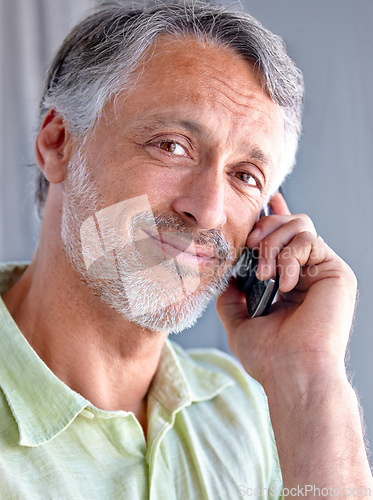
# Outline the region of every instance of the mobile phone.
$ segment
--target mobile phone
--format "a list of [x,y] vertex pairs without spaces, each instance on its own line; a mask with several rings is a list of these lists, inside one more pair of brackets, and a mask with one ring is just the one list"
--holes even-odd
[[[246,247],[241,257],[237,263],[235,269],[238,289],[245,293],[248,313],[249,317],[253,318],[267,314],[278,290],[279,284],[279,275],[277,274],[275,279],[271,279],[263,281],[256,279],[256,272],[258,265],[258,250],[254,249],[250,249]],[[261,213],[260,217],[271,214],[270,208],[266,207]]]

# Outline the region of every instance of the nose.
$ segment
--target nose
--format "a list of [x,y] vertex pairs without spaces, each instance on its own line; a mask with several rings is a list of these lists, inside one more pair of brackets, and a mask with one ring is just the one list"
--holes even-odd
[[182,192],[181,196],[177,197],[172,204],[172,208],[189,224],[195,225],[200,229],[208,230],[221,227],[226,223],[225,202],[225,184],[221,172],[212,171],[205,171],[194,174],[192,181],[186,185]]

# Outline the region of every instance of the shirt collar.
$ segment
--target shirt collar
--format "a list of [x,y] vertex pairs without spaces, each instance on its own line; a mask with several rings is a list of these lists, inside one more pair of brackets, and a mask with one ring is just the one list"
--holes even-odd
[[175,412],[195,402],[199,402],[211,399],[227,387],[233,385],[232,379],[215,370],[205,368],[199,363],[195,361],[178,345],[166,340],[165,345],[162,351],[158,369],[152,383],[151,390],[153,396],[171,412]]
[[0,298],[0,324],[2,361],[0,365],[0,384],[18,425],[20,436],[19,444],[27,446],[36,446],[50,440],[62,431],[89,402],[72,390],[54,375],[38,356],[21,333],[6,308],[3,302]]
[[[18,328],[0,297],[0,323],[2,362],[0,366],[0,386],[4,393],[18,426],[20,437],[19,444],[26,446],[38,446],[51,440],[65,429],[86,406],[93,407],[85,398],[71,389],[59,379],[52,372],[31,347]],[[178,346],[167,340],[162,351],[158,368],[150,388],[151,395],[168,410],[173,413],[195,402],[211,399],[226,387],[233,385],[233,381],[218,371],[208,369],[196,362]],[[17,281],[28,264],[0,264],[0,294],[4,292]]]
[[[0,365],[0,384],[18,426],[20,437],[19,444],[27,446],[37,446],[50,440],[65,429],[76,416],[88,403],[82,396],[72,390],[52,373],[42,360],[38,356],[21,333],[0,297],[0,324],[2,361]],[[0,266],[0,293],[2,293],[18,279],[26,268],[27,264],[9,264]]]

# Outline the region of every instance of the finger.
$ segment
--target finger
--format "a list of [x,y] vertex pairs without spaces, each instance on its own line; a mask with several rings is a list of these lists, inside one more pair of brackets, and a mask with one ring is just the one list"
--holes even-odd
[[298,232],[305,231],[310,231],[316,234],[316,231],[312,221],[306,214],[294,214],[292,215],[272,215],[261,218],[255,225],[252,231],[248,236],[246,244],[249,248],[254,248],[259,247],[260,243],[272,233],[273,233],[277,230],[291,221],[296,220],[297,224]]
[[[325,261],[317,265],[307,266],[302,266],[300,270],[300,277],[296,289],[301,293],[306,293],[312,285],[319,281],[326,279],[335,278],[337,279],[336,283],[339,282],[346,292],[348,289],[352,290],[352,299],[356,299],[357,280],[353,272],[345,262],[338,258],[334,253],[333,264],[332,268],[329,256],[329,252],[328,251]],[[342,282],[340,277],[344,277]],[[331,254],[334,252],[329,249]]]
[[269,279],[275,276],[277,263],[276,262],[277,258],[280,253],[293,239],[296,235],[304,233],[311,233],[316,239],[316,232],[311,220],[309,218],[299,217],[295,217],[271,233],[259,243],[259,262],[257,272],[257,277],[264,280]]
[[236,280],[232,280],[225,292],[218,297],[216,305],[218,314],[224,326],[227,330],[233,326],[235,327],[244,320],[248,320],[248,318],[245,295],[237,289]]
[[[291,215],[284,198],[281,194],[277,192],[271,198],[269,204],[271,208],[273,213],[272,215],[283,215],[287,216]],[[254,226],[252,231],[249,237],[257,238],[262,232],[262,221],[266,220],[266,216],[260,218]],[[278,219],[276,228],[281,225],[281,220],[285,223],[286,219],[285,219]]]
[[274,215],[291,215],[291,213],[283,196],[281,193],[275,193],[272,197],[270,201],[270,206],[272,210]]
[[280,291],[287,292],[295,288],[298,283],[302,266],[306,266],[310,271],[312,268],[312,273],[305,274],[315,274],[319,266],[332,258],[332,252],[326,244],[325,244],[313,234],[309,232],[303,232],[296,235],[286,247],[279,254],[277,260],[277,271],[280,276]]

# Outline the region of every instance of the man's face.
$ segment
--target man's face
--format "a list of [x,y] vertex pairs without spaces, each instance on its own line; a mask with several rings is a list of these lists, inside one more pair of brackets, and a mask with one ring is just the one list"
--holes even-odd
[[193,38],[177,39],[165,37],[160,39],[132,88],[107,105],[103,116],[73,161],[65,187],[62,228],[64,246],[68,256],[89,286],[113,307],[129,319],[146,328],[180,330],[193,323],[214,294],[223,290],[231,274],[231,266],[236,260],[269,192],[279,161],[283,139],[283,120],[280,112],[263,89],[258,79],[258,73],[241,57],[225,48],[202,44]]

